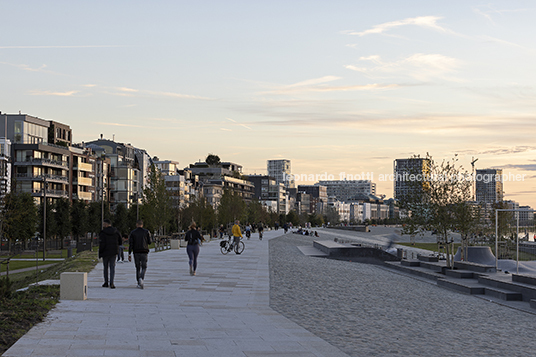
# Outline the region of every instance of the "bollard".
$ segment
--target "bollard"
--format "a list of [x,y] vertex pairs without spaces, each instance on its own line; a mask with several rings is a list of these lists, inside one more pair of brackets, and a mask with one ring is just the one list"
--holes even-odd
[[178,239],[171,239],[170,242],[171,249],[180,249],[180,240]]
[[60,274],[60,300],[87,300],[87,272],[65,272]]

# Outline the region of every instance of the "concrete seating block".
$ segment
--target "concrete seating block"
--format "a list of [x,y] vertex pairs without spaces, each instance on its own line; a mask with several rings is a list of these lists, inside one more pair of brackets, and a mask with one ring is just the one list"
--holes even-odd
[[183,239],[181,239],[180,242],[180,247],[186,247],[187,245],[187,241]]
[[87,300],[87,272],[65,272],[60,274],[60,300]]
[[178,239],[171,239],[170,241],[170,245],[171,249],[179,249],[180,247],[180,240]]

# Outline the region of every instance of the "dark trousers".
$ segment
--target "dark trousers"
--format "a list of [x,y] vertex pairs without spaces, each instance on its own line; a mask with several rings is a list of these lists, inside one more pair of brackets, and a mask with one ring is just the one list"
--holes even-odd
[[124,248],[123,246],[119,246],[118,254],[117,257],[117,261],[124,261]]
[[146,253],[134,253],[134,258],[136,269],[136,281],[139,282],[139,279],[145,279],[145,275],[147,267],[148,254]]
[[[104,282],[107,283],[113,284],[114,280],[115,272],[115,268],[116,256],[104,256],[103,258],[104,272]],[[108,275],[108,270],[109,272],[109,278]]]
[[197,259],[200,249],[200,248],[198,244],[193,244],[195,245],[187,245],[187,252],[189,259],[189,265],[193,267],[193,271],[196,271],[197,265]]

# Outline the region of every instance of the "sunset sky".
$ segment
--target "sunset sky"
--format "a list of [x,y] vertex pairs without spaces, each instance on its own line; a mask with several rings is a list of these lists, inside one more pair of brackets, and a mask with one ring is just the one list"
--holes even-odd
[[394,159],[429,153],[438,161],[458,155],[463,166],[470,171],[472,157],[478,158],[476,168],[503,168],[505,174],[526,174],[524,182],[505,182],[505,197],[536,208],[536,69],[536,1],[393,1],[55,1],[0,1],[0,112],[23,113],[71,125],[75,142],[96,140],[100,135],[146,149],[151,156],[178,161],[185,166],[214,152],[223,160],[242,164],[246,173],[266,173],[266,159],[290,158],[293,173],[310,175],[373,174],[378,193],[393,196],[393,182],[378,180],[380,174],[392,174]]

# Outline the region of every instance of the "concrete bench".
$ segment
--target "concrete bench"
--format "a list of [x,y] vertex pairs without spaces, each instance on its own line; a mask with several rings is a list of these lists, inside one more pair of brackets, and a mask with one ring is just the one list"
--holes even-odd
[[454,268],[457,269],[466,270],[483,273],[492,273],[496,272],[496,270],[495,266],[481,264],[464,261],[455,261],[454,264]]
[[65,272],[60,274],[60,300],[87,300],[87,272]]
[[512,274],[512,281],[527,284],[532,285],[536,285],[536,276],[526,275],[516,274]]

